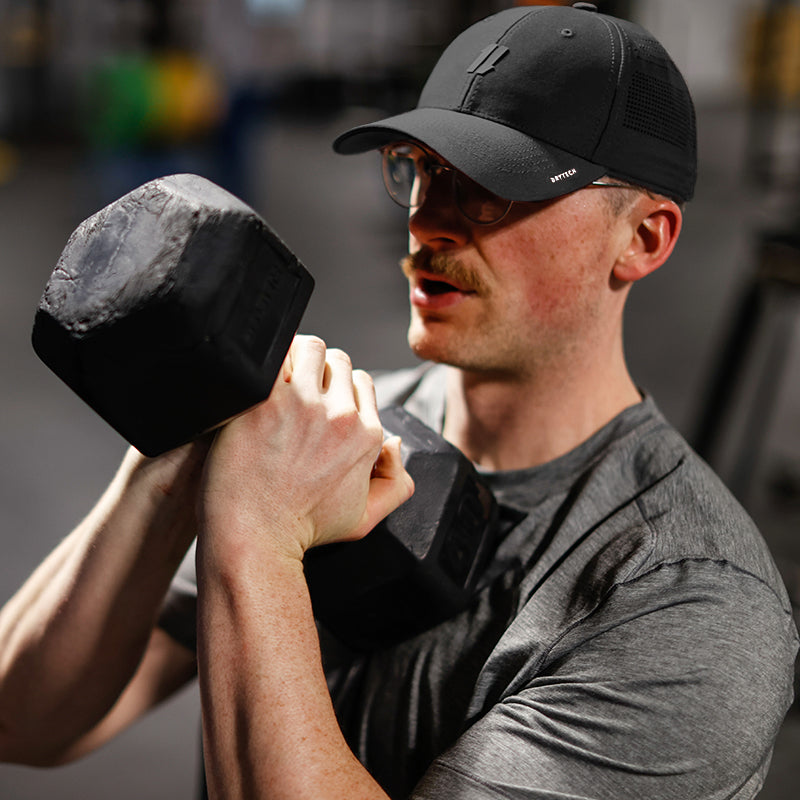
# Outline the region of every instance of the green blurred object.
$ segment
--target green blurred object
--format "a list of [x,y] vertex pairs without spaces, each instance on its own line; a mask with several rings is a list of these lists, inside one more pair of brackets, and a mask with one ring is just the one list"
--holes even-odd
[[179,143],[200,137],[212,130],[222,121],[225,113],[224,94],[221,83],[212,69],[200,59],[190,54],[174,51],[153,56],[119,55],[95,67],[87,80],[86,105],[83,127],[89,145],[98,149],[130,149],[149,144]]
[[157,77],[153,59],[134,55],[120,55],[106,61],[95,68],[89,76],[86,97],[85,134],[90,146],[102,149],[112,149],[138,146],[148,139],[153,126],[156,109],[154,105]]

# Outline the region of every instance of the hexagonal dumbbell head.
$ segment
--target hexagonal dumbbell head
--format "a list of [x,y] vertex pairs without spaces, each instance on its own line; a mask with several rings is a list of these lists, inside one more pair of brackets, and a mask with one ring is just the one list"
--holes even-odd
[[146,455],[156,455],[191,440],[267,398],[312,292],[313,279],[282,241],[250,207],[215,184],[199,176],[182,174],[151,181],[105,207],[80,225],[71,236],[47,284],[36,314],[32,338],[35,352],[66,383],[126,439]]

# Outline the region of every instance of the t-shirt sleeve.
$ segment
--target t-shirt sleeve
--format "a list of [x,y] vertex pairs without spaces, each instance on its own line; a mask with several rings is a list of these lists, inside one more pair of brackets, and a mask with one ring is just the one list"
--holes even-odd
[[196,541],[194,542],[184,558],[170,586],[159,615],[158,626],[181,644],[192,650],[196,650],[197,642],[196,626],[197,606],[197,584],[195,566]]
[[790,615],[769,587],[756,578],[719,562],[686,561],[661,567],[615,588],[599,607],[571,627],[551,646],[545,663],[524,663],[521,644],[507,689],[428,770],[412,795],[415,800],[506,798],[531,800],[604,799],[753,798],[761,786],[770,760],[772,740],[792,699],[792,666],[797,638]]

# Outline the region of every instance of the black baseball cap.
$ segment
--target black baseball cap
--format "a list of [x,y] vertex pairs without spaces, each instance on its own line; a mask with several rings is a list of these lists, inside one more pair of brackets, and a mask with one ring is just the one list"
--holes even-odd
[[448,46],[430,74],[415,109],[346,131],[335,140],[333,149],[342,154],[362,153],[395,141],[418,140],[480,184],[506,199],[522,201],[544,200],[574,191],[607,174],[684,202],[692,197],[696,178],[696,135],[694,105],[683,77],[661,44],[648,32],[634,23],[599,13],[591,3],[577,3],[570,7],[517,7],[500,12],[469,27]]

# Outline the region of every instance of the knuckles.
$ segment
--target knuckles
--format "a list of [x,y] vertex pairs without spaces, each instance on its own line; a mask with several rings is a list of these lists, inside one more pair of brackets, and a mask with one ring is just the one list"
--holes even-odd
[[317,336],[313,335],[297,334],[293,342],[292,347],[294,349],[306,348],[320,352],[325,353],[327,349],[325,341]]
[[[353,368],[350,356],[340,348],[328,348],[324,340],[315,335],[297,335],[292,345],[294,368],[297,369],[301,360],[305,360],[306,367],[313,363],[318,368],[322,365],[326,374],[320,377],[321,383],[316,380],[294,380],[286,387],[284,399],[286,406],[280,409],[278,417],[292,409],[301,437],[307,439],[327,440],[330,445],[349,448],[357,452],[376,458],[383,444],[383,431],[378,421],[367,421],[359,409],[356,394],[374,390],[371,377],[363,370]],[[327,389],[332,380],[331,373],[353,382],[354,392],[351,400],[340,392],[331,395]]]
[[351,408],[337,411],[328,415],[325,422],[331,429],[334,434],[334,438],[342,440],[355,446],[360,446],[367,451],[379,451],[383,442],[383,432],[381,426],[367,424],[362,418],[357,409]]
[[327,349],[327,359],[329,362],[333,361],[346,368],[352,369],[352,362],[350,356],[343,350],[336,348]]

